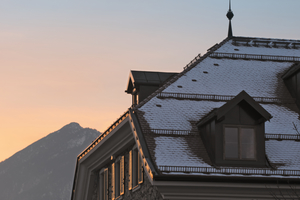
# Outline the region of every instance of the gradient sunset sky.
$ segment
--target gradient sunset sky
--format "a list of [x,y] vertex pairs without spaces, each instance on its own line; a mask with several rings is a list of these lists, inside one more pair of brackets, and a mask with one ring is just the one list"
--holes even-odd
[[[178,72],[198,54],[204,54],[207,49],[226,38],[228,27],[228,22],[226,15],[228,8],[228,0],[85,0],[0,0],[0,7],[0,73],[0,162],[39,139],[71,122],[77,122],[83,127],[90,127],[102,132],[131,106],[131,98],[125,91],[130,70],[144,70]],[[232,0],[232,9],[235,15],[232,21],[234,36],[242,36],[293,39],[300,39],[300,0]]]

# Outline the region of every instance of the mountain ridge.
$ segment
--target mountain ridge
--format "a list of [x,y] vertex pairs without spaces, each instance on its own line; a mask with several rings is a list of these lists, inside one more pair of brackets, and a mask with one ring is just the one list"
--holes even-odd
[[51,133],[39,140],[31,144],[22,150],[0,163],[0,199],[7,200],[56,200],[60,199],[65,200],[70,200],[72,183],[75,170],[76,160],[77,155],[81,152],[101,133],[96,130],[88,128],[83,128],[75,121],[64,126],[57,131]]

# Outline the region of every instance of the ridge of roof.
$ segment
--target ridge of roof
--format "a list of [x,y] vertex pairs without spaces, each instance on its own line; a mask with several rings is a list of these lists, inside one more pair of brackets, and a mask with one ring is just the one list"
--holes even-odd
[[283,41],[287,41],[296,42],[300,42],[300,40],[293,39],[289,39],[275,38],[271,38],[255,37],[239,36],[235,36],[230,39],[254,39],[252,40],[256,39],[263,40],[267,40],[272,41],[270,40]]
[[212,58],[217,58],[234,59],[253,60],[266,61],[285,62],[291,62],[295,63],[296,62],[300,62],[300,57],[292,56],[271,55],[263,54],[248,54],[232,53],[214,52],[209,56]]
[[211,54],[222,46],[227,42],[233,38],[235,37],[227,37],[221,42],[217,45],[215,45],[201,57],[189,66],[187,65],[182,72],[179,73],[172,78],[166,82],[154,92],[142,101],[137,105],[133,107],[134,110],[139,108],[141,107],[151,99],[161,92],[167,87],[173,83],[197,65]]

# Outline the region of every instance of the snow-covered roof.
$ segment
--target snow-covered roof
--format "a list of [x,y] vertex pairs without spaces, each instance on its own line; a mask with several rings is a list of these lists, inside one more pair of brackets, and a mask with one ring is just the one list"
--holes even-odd
[[[283,81],[281,77],[300,57],[300,42],[296,40],[233,37],[225,40],[205,55],[172,79],[134,108],[137,114],[150,153],[155,166],[160,170],[163,166],[176,167],[184,166],[186,167],[215,168],[210,161],[200,136],[197,131],[196,123],[214,109],[219,108],[243,90],[256,100],[273,118],[265,123],[265,134],[274,134],[297,135],[296,127],[300,127],[299,110]],[[266,141],[266,153],[270,163],[279,170],[300,170],[300,158],[298,154],[300,150],[300,142],[293,140],[276,140],[272,139]],[[212,56],[216,53],[226,53],[226,56]],[[170,170],[173,174],[179,173]],[[164,172],[169,170],[162,170]]]

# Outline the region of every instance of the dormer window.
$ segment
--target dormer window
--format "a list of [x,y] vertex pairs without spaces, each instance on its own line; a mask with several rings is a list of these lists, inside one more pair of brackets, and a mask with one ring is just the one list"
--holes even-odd
[[256,158],[256,153],[255,148],[256,150],[255,133],[255,129],[254,127],[234,126],[225,126],[224,129],[224,159],[229,160],[255,160]]
[[157,90],[164,82],[172,77],[178,73],[160,72],[139,71],[131,71],[128,82],[126,91],[125,92],[132,95],[132,105],[137,105],[151,94]]
[[242,92],[219,108],[215,108],[197,123],[198,129],[207,152],[212,162],[217,166],[256,167],[266,167],[265,144],[265,121],[270,120],[272,117],[263,107],[244,91]]

